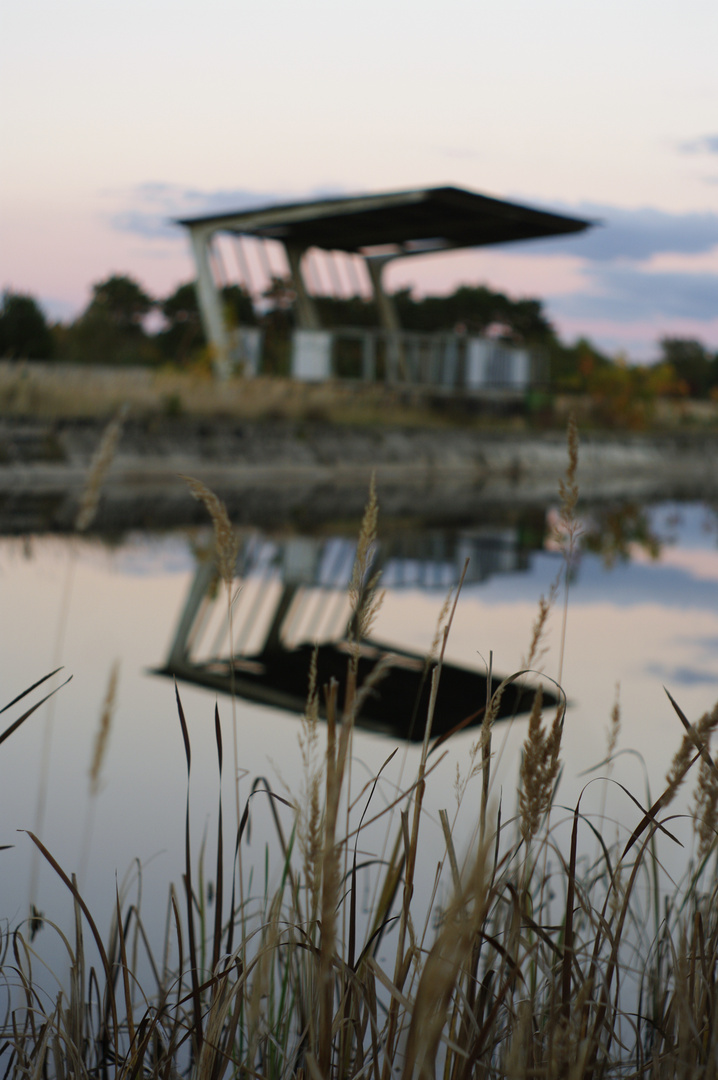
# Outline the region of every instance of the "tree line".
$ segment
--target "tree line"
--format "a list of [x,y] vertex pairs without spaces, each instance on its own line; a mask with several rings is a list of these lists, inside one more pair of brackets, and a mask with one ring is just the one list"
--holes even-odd
[[[194,361],[206,346],[194,285],[190,282],[180,285],[167,298],[155,298],[149,295],[137,281],[126,275],[113,275],[93,285],[89,303],[76,319],[70,322],[49,324],[34,297],[7,291],[3,294],[0,310],[0,357],[15,359],[65,360],[84,363],[157,365],[170,362],[186,365]],[[224,290],[224,302],[236,322],[255,322],[253,307],[248,295],[236,286]]]
[[[127,275],[112,275],[92,286],[90,301],[75,321],[49,324],[38,302],[31,296],[6,290],[0,304],[0,359],[54,359],[85,363],[191,366],[207,362],[208,352],[193,281],[182,283],[166,298],[152,298],[136,280]],[[402,327],[410,331],[455,331],[476,334],[490,333],[509,343],[541,347],[549,358],[552,384],[555,388],[593,393],[614,381],[647,382],[660,387],[659,392],[698,397],[718,396],[718,353],[713,353],[698,340],[666,337],[659,341],[655,367],[650,376],[626,376],[626,364],[601,352],[586,338],[569,345],[561,341],[538,299],[514,299],[484,286],[463,286],[448,295],[415,299],[407,289],[392,295]],[[289,281],[275,277],[264,294],[261,310],[256,309],[249,294],[236,284],[221,290],[228,325],[259,325],[265,333],[265,369],[268,373],[287,374],[289,352],[288,343],[294,323],[295,294]],[[378,315],[374,302],[357,297],[349,299],[314,298],[323,326],[378,326]]]

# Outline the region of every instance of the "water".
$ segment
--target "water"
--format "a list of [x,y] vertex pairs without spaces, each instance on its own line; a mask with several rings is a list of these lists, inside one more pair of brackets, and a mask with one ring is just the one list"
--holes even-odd
[[[66,889],[34,853],[25,830],[35,828],[45,732],[52,738],[41,839],[68,873],[83,871],[80,886],[103,931],[109,926],[116,889],[128,873],[135,884],[141,867],[143,908],[150,931],[161,935],[169,881],[179,882],[183,870],[186,764],[172,683],[148,672],[164,661],[194,575],[197,533],[180,531],[160,536],[133,534],[114,544],[50,536],[0,539],[0,654],[3,659],[0,707],[60,663],[73,680],[0,747],[0,844],[15,845],[1,853],[0,918],[15,927],[27,916],[29,890],[45,915],[65,924],[71,911]],[[605,513],[591,546],[631,555],[608,566],[602,553],[585,551],[575,566],[570,586],[563,682],[569,700],[564,739],[564,773],[558,801],[571,808],[592,776],[585,772],[605,757],[609,718],[620,683],[621,747],[639,752],[619,756],[611,774],[644,801],[647,785],[656,794],[683,732],[663,689],[665,684],[690,719],[696,719],[718,699],[718,520],[713,510],[701,504],[658,504],[607,526]],[[518,669],[528,648],[540,595],[547,595],[562,560],[529,529],[504,526],[503,548],[463,587],[447,648],[448,660],[480,668],[492,652],[494,669],[505,674]],[[387,568],[389,588],[374,631],[376,638],[422,654],[430,647],[447,586],[468,539],[435,535],[433,571],[427,576],[404,536],[403,557]],[[196,860],[203,835],[211,852],[215,834],[218,781],[213,715],[218,702],[225,743],[224,820],[233,821],[231,701],[208,690],[182,684],[180,692],[192,743],[191,807]],[[298,791],[297,717],[266,706],[238,702],[236,716],[242,801],[254,776],[265,776],[278,792]],[[421,877],[428,890],[442,847],[437,811],[455,812],[454,781],[457,767],[465,771],[475,734],[467,731],[455,739],[429,782]],[[502,800],[504,819],[512,812],[525,717],[495,728],[492,800]],[[121,663],[117,706],[98,796],[90,797],[88,771],[110,670],[115,659]],[[592,783],[582,798],[586,810],[598,812],[605,806],[625,835],[641,815],[619,788]],[[356,734],[354,795],[394,748],[386,738],[362,731]],[[258,877],[264,874],[263,842],[272,827],[266,799],[254,798],[252,845]],[[402,747],[377,798],[390,799],[392,782],[411,779],[420,751]],[[458,845],[469,845],[479,799],[479,783],[473,783],[459,812]],[[557,677],[562,613],[561,601],[552,612],[544,669],[548,677]],[[686,853],[669,844],[664,856],[668,870],[677,874]],[[18,705],[1,716],[0,731],[20,713]],[[659,558],[652,558],[655,538],[661,541]],[[291,812],[279,810],[289,832]],[[686,841],[691,830],[675,826]]]

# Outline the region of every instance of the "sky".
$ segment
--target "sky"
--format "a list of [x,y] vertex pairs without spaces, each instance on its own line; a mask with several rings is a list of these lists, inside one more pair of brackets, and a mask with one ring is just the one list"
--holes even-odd
[[656,358],[661,336],[693,337],[718,350],[718,4],[711,0],[466,0],[207,0],[3,0],[0,11],[0,287],[34,295],[51,318],[72,319],[88,302],[92,284],[114,273],[128,273],[159,298],[194,276],[186,235],[170,222],[175,217],[313,197],[452,185],[601,222],[585,235],[399,261],[390,270],[389,285],[414,288],[416,295],[451,292],[458,284],[485,284],[515,297],[539,297],[564,341],[587,335],[602,348],[641,361]]

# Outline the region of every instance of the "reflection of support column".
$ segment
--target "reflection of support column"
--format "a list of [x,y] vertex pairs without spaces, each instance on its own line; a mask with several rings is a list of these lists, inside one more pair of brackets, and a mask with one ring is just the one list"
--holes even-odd
[[386,367],[386,379],[390,382],[395,380],[400,370],[405,375],[405,365],[400,346],[399,337],[401,328],[397,312],[392,297],[385,292],[382,281],[382,277],[385,266],[392,260],[392,256],[376,256],[365,259],[372,286],[381,326],[388,332]]
[[196,287],[202,321],[207,339],[214,351],[213,364],[216,375],[223,379],[228,378],[230,365],[230,341],[223,315],[221,298],[212,274],[209,259],[209,246],[211,242],[211,233],[206,229],[190,229],[191,242],[197,273]]
[[281,631],[297,592],[301,586],[295,584],[283,585],[281,594],[273,615],[272,620],[262,647],[262,652],[272,652],[282,647],[282,640]]
[[210,590],[211,584],[217,573],[213,559],[207,558],[199,563],[187,600],[179,621],[174,639],[171,646],[166,666],[169,670],[175,670],[179,668],[188,660],[189,648],[189,640],[200,606]]
[[293,284],[297,295],[296,304],[297,322],[300,329],[317,330],[322,328],[313,300],[308,291],[302,274],[301,261],[305,248],[287,244],[286,249]]

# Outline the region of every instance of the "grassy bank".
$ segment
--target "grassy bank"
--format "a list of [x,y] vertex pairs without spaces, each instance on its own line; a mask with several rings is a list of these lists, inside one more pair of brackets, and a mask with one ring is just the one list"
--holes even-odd
[[557,394],[546,391],[532,392],[525,401],[509,405],[496,400],[441,396],[421,388],[387,388],[381,385],[332,381],[314,384],[277,377],[234,378],[218,383],[207,370],[182,371],[169,367],[157,369],[32,362],[0,361],[0,414],[10,417],[53,419],[108,418],[125,404],[135,416],[221,417],[251,421],[286,419],[359,426],[456,427],[491,427],[514,430],[564,430],[569,413],[576,414],[584,430],[641,432],[683,430],[718,431],[718,400],[694,401],[684,397],[641,397],[610,387],[599,393]]
[[179,372],[173,369],[109,368],[63,364],[31,363],[16,364],[0,361],[0,412],[9,417],[68,418],[107,418],[125,403],[135,416],[222,417],[248,421],[286,419],[362,425],[443,426],[458,422],[475,423],[476,413],[440,400],[433,401],[422,391],[390,390],[379,384],[307,383],[278,377],[234,378],[218,383],[209,372]]
[[[509,818],[492,786],[494,698],[485,704],[482,728],[446,798],[441,823],[445,846],[432,896],[418,895],[416,874],[425,856],[425,796],[445,747],[431,739],[434,694],[417,771],[389,793],[380,774],[359,783],[353,764],[353,722],[362,694],[351,657],[343,685],[311,686],[298,744],[304,768],[301,788],[287,795],[260,782],[223,817],[221,800],[212,825],[212,847],[186,830],[184,878],[169,895],[166,939],[149,940],[138,903],[119,898],[113,930],[104,938],[98,928],[108,914],[89,911],[77,884],[36,841],[73,899],[77,921],[67,940],[67,968],[56,972],[63,993],[48,998],[41,986],[32,922],[3,929],[0,1004],[0,1075],[23,1076],[391,1077],[517,1077],[710,1076],[718,1059],[715,986],[718,933],[715,888],[716,771],[708,746],[718,719],[716,710],[691,725],[676,707],[677,753],[658,799],[637,791],[632,832],[617,842],[614,822],[584,818],[580,801],[567,812],[560,805],[564,706],[544,717],[540,693],[528,724],[522,763],[517,763],[518,811]],[[564,650],[569,574],[578,541],[576,441],[572,437],[557,537],[565,557],[562,575],[537,612],[526,668],[539,667],[547,619],[553,608],[563,626],[557,649]],[[695,861],[670,893],[661,883],[660,851],[672,841],[672,802],[681,784],[696,773]],[[368,633],[378,596],[367,581],[377,508],[369,501],[351,590],[358,636]],[[270,843],[279,873],[274,886],[252,877],[246,843],[258,804],[278,810]],[[213,515],[228,605],[234,588],[232,527],[210,493],[194,487]],[[243,751],[216,715],[206,734],[216,745],[219,770],[233,789]],[[0,754],[20,724],[34,724],[41,685],[3,710]],[[427,670],[434,692],[441,681],[444,646],[451,633],[454,597],[443,612]],[[111,430],[91,481],[80,526],[85,525],[111,451]],[[466,854],[461,850],[454,822],[461,808],[473,810],[473,837]],[[177,695],[177,738],[185,744],[189,799],[192,752],[181,700]],[[620,733],[620,713],[615,707],[602,772],[609,776]],[[319,695],[327,701],[327,727],[317,720]],[[371,679],[387,675],[381,663]]]

